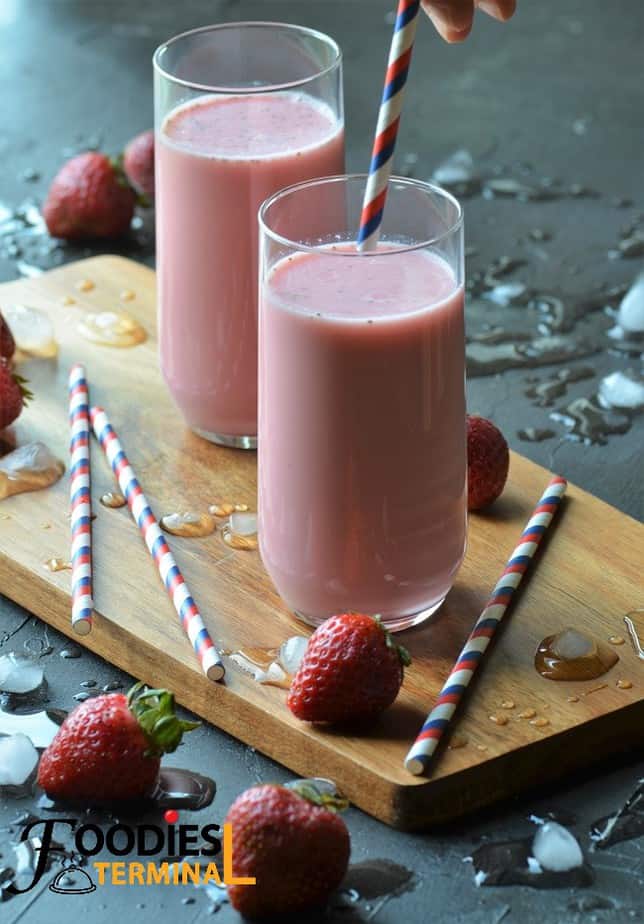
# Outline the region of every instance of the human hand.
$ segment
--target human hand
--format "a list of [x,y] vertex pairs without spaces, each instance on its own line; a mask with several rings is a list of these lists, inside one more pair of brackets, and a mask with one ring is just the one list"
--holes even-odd
[[429,16],[440,35],[449,43],[460,42],[467,38],[472,28],[475,8],[480,10],[500,21],[507,21],[513,14],[516,7],[516,0],[422,0],[422,5],[425,11]]

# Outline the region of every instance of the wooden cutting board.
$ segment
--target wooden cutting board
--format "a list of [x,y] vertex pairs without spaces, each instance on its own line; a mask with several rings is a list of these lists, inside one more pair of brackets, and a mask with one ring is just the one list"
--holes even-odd
[[[402,634],[414,660],[397,701],[371,728],[353,734],[314,728],[296,720],[285,707],[285,690],[259,684],[230,664],[223,686],[203,678],[127,509],[106,509],[97,502],[100,495],[115,486],[99,446],[92,445],[96,619],[92,634],[76,641],[149,684],[170,686],[182,703],[207,720],[302,775],[333,778],[356,805],[390,825],[411,830],[450,819],[641,742],[644,717],[644,662],[638,660],[628,641],[617,649],[621,662],[599,681],[560,684],[541,678],[532,666],[535,649],[541,639],[567,625],[583,627],[601,639],[625,634],[622,615],[643,604],[644,527],[573,485],[536,567],[488,656],[454,730],[460,747],[443,750],[429,779],[415,778],[403,769],[403,758],[546,483],[548,472],[514,453],[505,495],[487,515],[471,516],[467,557],[445,605],[431,624]],[[93,403],[105,405],[157,516],[179,510],[205,511],[215,500],[256,505],[256,454],[215,447],[188,432],[170,402],[157,369],[153,271],[120,257],[101,256],[0,287],[0,306],[16,302],[39,308],[51,316],[59,344],[58,360],[28,359],[20,370],[31,380],[36,399],[4,437],[19,444],[40,438],[66,461],[68,444],[66,381],[70,363],[81,360],[87,365]],[[263,569],[258,552],[230,550],[218,532],[206,538],[168,540],[213,636],[228,650],[276,647],[290,635],[310,632],[283,605]],[[48,573],[43,563],[52,557],[69,557],[68,482],[65,477],[53,488],[0,501],[0,591],[70,636],[70,572]],[[88,344],[76,330],[84,311],[126,308],[150,333],[147,342],[127,350]],[[536,726],[520,714],[532,709],[549,724]],[[78,291],[77,284],[86,278],[95,284],[91,291]],[[125,304],[118,296],[129,288],[136,296]],[[619,689],[617,680],[631,681],[632,688]],[[496,724],[489,716],[505,716],[507,724]]]

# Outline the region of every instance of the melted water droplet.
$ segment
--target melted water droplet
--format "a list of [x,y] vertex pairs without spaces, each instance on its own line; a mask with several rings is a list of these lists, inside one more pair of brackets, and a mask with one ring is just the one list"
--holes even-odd
[[87,292],[92,291],[95,287],[95,283],[90,279],[85,278],[77,281],[75,285],[77,290],[83,292]]
[[77,304],[76,299],[69,295],[66,295],[61,298],[60,303],[65,307]]
[[455,734],[450,737],[448,745],[448,749],[452,750],[456,749],[460,749],[464,747],[468,744],[468,740],[466,737]]
[[567,702],[572,703],[577,703],[580,701],[578,696],[574,695],[572,696],[567,697]]
[[469,375],[473,377],[491,375],[515,368],[532,368],[567,361],[589,355],[598,351],[598,347],[587,341],[561,336],[537,338],[524,343],[505,343],[492,344],[469,342],[466,346],[467,368]]
[[126,302],[134,300],[136,297],[136,293],[130,289],[126,289],[121,291],[119,296],[120,300]]
[[612,668],[619,660],[617,654],[602,642],[573,628],[566,628],[558,633],[544,638],[538,647],[535,657],[535,667],[542,676],[550,680],[567,681],[592,680],[602,675]]
[[501,702],[501,708],[505,709],[506,710],[511,710],[515,709],[515,702],[512,700],[505,700]]
[[536,710],[532,708],[528,708],[519,713],[519,717],[523,719],[530,719],[536,717]]
[[489,716],[489,720],[495,724],[499,726],[503,726],[508,724],[508,717],[504,715],[500,714],[493,714]]
[[264,684],[277,686],[286,689],[290,688],[291,678],[276,659],[278,653],[276,650],[247,648],[233,652],[228,656],[235,666],[258,682]]
[[630,689],[633,687],[633,683],[629,680],[625,679],[620,679],[616,682],[616,686],[620,689]]
[[3,306],[3,314],[13,334],[17,347],[21,352],[31,356],[42,358],[54,358],[58,352],[58,345],[55,339],[53,326],[48,316],[38,309],[20,304],[13,305]]
[[523,441],[534,442],[540,442],[555,436],[555,431],[548,428],[541,428],[529,427],[517,431],[518,438]]
[[34,442],[22,446],[0,459],[0,500],[13,495],[42,489],[50,486],[59,480],[65,469],[63,463],[54,457],[46,445],[41,442]]
[[60,657],[64,659],[76,659],[81,657],[81,649],[75,646],[70,646],[65,648],[60,651]]
[[212,516],[208,514],[197,514],[189,512],[183,513],[174,513],[163,516],[160,520],[160,526],[164,531],[176,536],[190,538],[197,538],[209,536],[216,530],[216,523]]
[[550,723],[548,718],[542,717],[537,717],[531,720],[529,724],[536,727],[547,727]]
[[618,636],[611,636],[608,638],[608,642],[613,645],[619,646],[624,645],[625,641],[624,637],[616,635]]
[[147,333],[137,320],[125,312],[105,311],[97,313],[88,312],[78,324],[78,331],[86,339],[94,343],[106,346],[122,348],[132,347],[142,343],[147,339]]
[[209,511],[213,516],[220,517],[230,516],[235,510],[235,505],[229,502],[221,502],[209,506]]
[[109,491],[100,496],[100,503],[105,507],[113,509],[117,509],[126,506],[127,502],[125,498],[121,493],[114,491]]
[[53,557],[44,562],[45,569],[51,572],[57,572],[65,570],[71,570],[72,566],[71,561],[61,558]]

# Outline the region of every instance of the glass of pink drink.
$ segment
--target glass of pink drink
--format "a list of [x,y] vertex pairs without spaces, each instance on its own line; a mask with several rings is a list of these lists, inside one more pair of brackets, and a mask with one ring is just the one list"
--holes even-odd
[[284,601],[306,621],[315,625],[336,612],[355,611],[378,614],[390,629],[402,629],[422,622],[440,606],[451,587],[464,554],[466,535],[466,451],[464,349],[463,234],[461,206],[445,191],[421,182],[391,178],[380,245],[372,252],[358,252],[355,243],[366,177],[341,176],[295,185],[271,197],[260,210],[259,445],[259,538],[263,561]]
[[249,22],[208,27],[180,35],[155,51],[156,212],[159,339],[161,369],[170,392],[189,426],[203,437],[228,446],[255,448],[257,429],[257,210],[264,199],[287,184],[344,171],[344,151],[341,56],[336,42],[321,33],[291,25]]

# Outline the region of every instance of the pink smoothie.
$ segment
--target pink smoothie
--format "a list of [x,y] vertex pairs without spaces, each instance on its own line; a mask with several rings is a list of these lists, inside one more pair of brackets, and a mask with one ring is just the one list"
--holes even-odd
[[305,253],[282,259],[270,272],[260,297],[259,426],[259,498],[261,555],[277,588],[289,606],[314,623],[347,609],[381,614],[391,624],[412,624],[413,616],[438,606],[450,588],[464,553],[466,530],[466,463],[463,292],[445,261],[422,250],[402,253],[358,256]]
[[284,92],[241,96],[203,97],[174,109],[163,123],[156,145],[156,192],[160,354],[162,371],[172,395],[191,428],[210,433],[253,436],[257,431],[257,209],[266,197],[286,185],[323,175],[341,173],[344,168],[343,128],[329,108],[302,94]]

